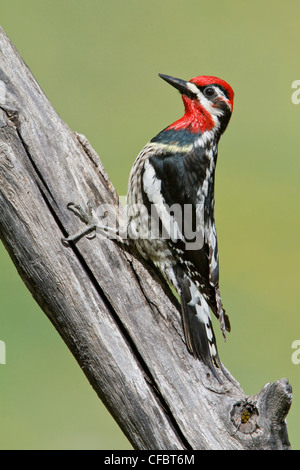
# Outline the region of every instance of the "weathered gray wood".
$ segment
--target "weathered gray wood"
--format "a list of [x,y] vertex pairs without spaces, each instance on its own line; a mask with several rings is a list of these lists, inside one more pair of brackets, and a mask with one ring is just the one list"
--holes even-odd
[[81,228],[83,224],[66,206],[71,200],[85,207],[89,199],[95,208],[107,202],[117,209],[118,198],[97,155],[85,138],[71,131],[56,113],[5,34],[0,31],[0,235],[23,280],[68,346],[99,396],[136,449],[289,449],[285,419],[291,403],[291,388],[285,379],[268,385],[255,397],[246,397],[240,386],[235,380],[218,383],[204,366],[186,351],[178,305],[167,287],[158,282],[158,277],[133,255],[120,248],[114,241],[98,236],[94,239],[82,238],[76,244],[64,245],[60,238]]

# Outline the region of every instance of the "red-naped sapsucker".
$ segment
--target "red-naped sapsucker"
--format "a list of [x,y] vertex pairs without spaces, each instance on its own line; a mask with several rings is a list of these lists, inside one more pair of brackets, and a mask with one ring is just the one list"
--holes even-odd
[[187,81],[160,74],[160,77],[177,89],[181,94],[185,109],[183,117],[167,127],[155,137],[142,149],[133,166],[130,174],[127,199],[128,209],[128,235],[134,242],[137,249],[144,258],[152,261],[175,288],[181,298],[182,318],[187,347],[194,357],[203,361],[219,380],[215,367],[224,370],[218,355],[216,342],[210,314],[210,309],[220,321],[222,333],[225,338],[225,330],[230,331],[230,323],[222,305],[219,287],[219,263],[216,228],[214,214],[214,181],[219,139],[225,130],[230,119],[233,107],[233,90],[224,80],[210,76],[199,76]]

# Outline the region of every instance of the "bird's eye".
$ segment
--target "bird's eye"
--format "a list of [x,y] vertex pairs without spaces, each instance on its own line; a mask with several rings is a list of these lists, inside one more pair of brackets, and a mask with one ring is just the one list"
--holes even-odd
[[214,96],[215,94],[215,89],[212,87],[206,87],[203,91],[204,95],[208,98],[210,98]]

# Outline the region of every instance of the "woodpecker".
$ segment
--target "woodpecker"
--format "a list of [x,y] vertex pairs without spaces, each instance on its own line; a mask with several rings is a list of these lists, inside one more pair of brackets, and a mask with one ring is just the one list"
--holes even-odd
[[152,262],[175,289],[180,297],[183,327],[187,348],[192,355],[207,365],[217,379],[222,382],[216,370],[221,369],[226,375],[219,357],[211,319],[210,310],[218,318],[224,338],[230,329],[230,323],[222,304],[219,286],[219,261],[214,211],[214,182],[219,140],[226,128],[232,114],[234,93],[230,85],[223,80],[212,76],[198,76],[187,81],[159,73],[161,78],[178,90],[181,94],[185,110],[183,117],[171,124],[149,141],[139,154],[133,165],[129,178],[127,198],[128,222],[128,235],[143,258]]

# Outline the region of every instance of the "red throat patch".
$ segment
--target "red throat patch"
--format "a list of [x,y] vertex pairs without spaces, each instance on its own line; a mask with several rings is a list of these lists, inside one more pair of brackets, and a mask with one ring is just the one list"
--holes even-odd
[[187,129],[193,133],[203,133],[210,130],[214,127],[214,122],[210,114],[201,105],[198,101],[192,100],[183,94],[182,97],[185,108],[185,113],[183,117],[176,121],[167,128],[167,130],[174,129],[174,130]]

